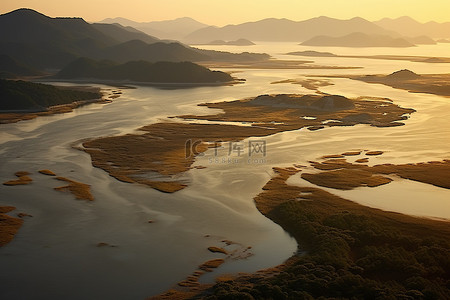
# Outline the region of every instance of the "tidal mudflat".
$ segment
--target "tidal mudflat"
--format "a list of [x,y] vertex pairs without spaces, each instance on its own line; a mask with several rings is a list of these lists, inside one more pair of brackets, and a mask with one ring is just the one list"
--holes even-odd
[[[223,87],[206,87],[182,90],[163,90],[151,87],[123,90],[123,95],[112,103],[80,107],[70,112],[2,126],[2,162],[1,183],[13,179],[17,170],[29,170],[33,182],[27,185],[1,186],[2,205],[18,207],[9,216],[22,212],[32,214],[33,218],[26,218],[16,237],[2,249],[2,266],[11,270],[4,284],[11,287],[8,292],[26,297],[28,293],[44,295],[65,295],[65,290],[81,286],[58,275],[68,271],[78,275],[83,287],[73,294],[73,299],[80,298],[88,292],[99,297],[129,296],[141,299],[174,287],[194,273],[203,262],[226,258],[224,254],[210,252],[208,248],[214,246],[229,250],[222,240],[231,240],[251,249],[252,256],[241,260],[226,259],[218,268],[199,277],[199,283],[213,282],[214,277],[225,273],[250,272],[281,264],[296,251],[297,244],[286,232],[291,232],[288,226],[283,230],[256,210],[253,198],[271,187],[261,190],[272,177],[277,181],[281,169],[291,168],[304,170],[289,177],[288,186],[302,182],[304,188],[312,188],[313,184],[301,178],[301,174],[318,172],[308,161],[322,163],[331,158],[319,159],[324,156],[356,152],[361,154],[343,157],[351,164],[381,165],[390,163],[396,165],[415,164],[447,160],[450,149],[441,137],[450,134],[444,115],[449,106],[447,98],[423,93],[411,93],[386,86],[330,76],[327,80],[333,85],[316,86],[318,99],[325,94],[343,96],[348,99],[379,101],[381,106],[390,103],[397,107],[417,110],[395,120],[407,125],[379,127],[357,122],[351,126],[342,126],[319,115],[301,114],[301,129],[285,130],[290,124],[289,110],[280,103],[269,119],[256,118],[252,112],[264,111],[265,105],[244,107],[257,95],[286,95],[293,94],[307,95],[312,91],[296,84],[270,84],[291,78],[310,79],[305,75],[388,74],[406,67],[424,75],[425,66],[434,74],[444,73],[442,64],[429,64],[390,60],[386,66],[378,60],[353,60],[354,63],[334,61],[336,65],[365,65],[366,69],[321,70],[269,69],[237,69],[240,78],[247,78],[245,84]],[[85,142],[130,135],[138,137],[150,132],[135,130],[159,123],[174,123],[172,132],[179,133],[178,128],[194,129],[196,125],[246,127],[235,136],[246,143],[253,138],[246,132],[259,130],[267,144],[267,162],[260,164],[217,164],[208,162],[215,154],[227,156],[227,149],[217,148],[212,144],[190,163],[183,165],[183,176],[163,176],[157,172],[141,177],[160,180],[168,177],[188,186],[174,193],[162,193],[144,185],[119,182],[102,169],[93,167],[90,155],[77,149]],[[360,186],[350,190],[313,186],[323,190],[321,197],[330,193],[349,200],[342,193],[358,193],[356,201],[383,190],[396,191],[395,196],[382,210],[406,212],[393,205],[408,196],[404,209],[425,201],[431,205],[431,194],[445,196],[446,189],[381,173],[394,181],[377,187]],[[89,184],[96,201],[74,201],[74,195],[53,190],[62,183],[36,171],[46,169],[77,182]],[[87,263],[95,266],[94,274],[115,283],[116,288],[91,282],[85,277],[82,266]],[[55,271],[48,275],[58,284],[59,290],[45,290],[45,281],[39,271],[46,267]],[[422,210],[422,217],[447,218],[435,211],[446,212],[444,204],[435,202],[436,210]],[[28,292],[11,284],[20,280],[37,283]],[[407,187],[420,187],[426,197],[417,197],[403,189],[407,181]],[[227,282],[235,276],[221,276],[226,284],[216,286],[216,291],[232,291]],[[310,275],[319,276],[321,269],[336,275],[324,266],[312,269]],[[300,46],[279,44],[266,46],[287,50]],[[75,250],[83,256],[67,259],[64,254]],[[381,155],[366,155],[365,149],[384,151]],[[123,281],[133,287],[133,293],[120,288]],[[286,274],[286,269],[276,267],[271,275]],[[319,58],[317,63],[330,65],[328,58]],[[323,229],[342,232],[334,225]],[[100,243],[106,243],[117,247],[96,247]],[[223,121],[227,114],[235,124]],[[300,205],[310,205],[312,201],[298,201]],[[289,189],[281,185],[280,196]],[[304,269],[298,262],[292,270]],[[266,279],[276,277],[254,273]],[[376,198],[366,206],[375,206]],[[350,227],[341,227],[347,234]],[[205,137],[201,129],[198,137]],[[301,196],[309,196],[305,189]],[[30,249],[26,254],[19,249]],[[338,214],[335,218],[348,218]],[[421,47],[407,51],[419,51]]]

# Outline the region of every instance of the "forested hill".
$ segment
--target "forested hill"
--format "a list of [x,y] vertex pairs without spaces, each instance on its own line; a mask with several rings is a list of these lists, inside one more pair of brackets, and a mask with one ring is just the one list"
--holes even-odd
[[28,110],[39,111],[43,111],[52,106],[71,103],[77,101],[93,100],[102,98],[102,94],[98,92],[87,91],[76,89],[62,88],[43,84],[28,82],[19,80],[19,81],[0,79],[0,111],[24,111]]
[[155,83],[204,83],[227,82],[234,80],[229,74],[219,71],[213,71],[205,67],[189,62],[159,62],[153,63],[145,61],[133,61],[122,64],[118,64],[111,61],[97,61],[86,58],[79,58],[71,63],[60,71],[55,77],[61,79],[91,79],[114,80]]

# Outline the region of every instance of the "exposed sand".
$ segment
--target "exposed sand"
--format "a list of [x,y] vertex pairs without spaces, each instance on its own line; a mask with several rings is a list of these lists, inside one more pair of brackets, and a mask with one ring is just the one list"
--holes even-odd
[[32,182],[32,178],[28,176],[31,173],[24,171],[19,171],[15,173],[15,176],[19,178],[18,179],[10,180],[3,183],[3,185],[11,186],[20,185],[26,185],[31,183]]
[[57,175],[53,172],[47,169],[42,169],[44,170],[39,170],[38,172],[44,175],[52,176],[56,176]]
[[[394,221],[398,229],[417,234],[422,234],[426,235],[432,233],[437,236],[448,238],[450,231],[449,222],[428,219],[415,217],[392,212],[388,212],[364,206],[348,200],[344,199],[318,188],[293,186],[286,183],[288,178],[302,171],[296,168],[291,167],[289,168],[274,168],[275,176],[263,187],[263,191],[254,198],[257,208],[265,215],[273,220],[271,216],[271,212],[282,204],[290,201],[309,200],[300,202],[313,207],[312,209],[325,210],[331,213],[335,211],[356,211],[361,214],[383,220]],[[443,181],[441,176],[450,174],[450,161],[443,162],[414,164],[408,165],[380,165],[380,167],[374,166],[375,170],[389,168],[401,176],[413,178],[418,181],[431,184]],[[343,165],[350,167],[346,170],[353,171],[359,171],[360,166],[338,161],[336,168]],[[316,163],[318,167],[324,166],[328,169],[328,162]],[[450,183],[440,185],[446,188],[450,188]],[[298,244],[302,246],[302,240],[296,237]],[[282,225],[288,232],[290,231],[288,227]],[[365,167],[365,171],[371,167]],[[276,219],[275,222],[280,223]]]
[[[44,169],[37,172],[44,175],[51,176],[58,180],[67,182],[69,185],[54,188],[55,190],[60,191],[66,191],[71,193],[78,199],[93,201],[94,199],[90,191],[90,185],[68,179],[64,177],[53,177],[57,175],[50,170]],[[30,184],[32,182],[32,178],[28,176],[31,173],[24,171],[19,171],[14,174],[18,177],[18,179],[7,181],[2,184],[9,186],[22,185]]]
[[414,110],[400,107],[388,101],[361,98],[355,99],[348,99],[342,96],[330,95],[308,95],[282,94],[280,95],[262,95],[255,98],[226,102],[200,104],[209,108],[222,109],[225,113],[203,116],[184,115],[179,118],[215,121],[238,122],[246,122],[259,127],[269,128],[275,131],[293,130],[313,126],[322,126],[326,127],[339,126],[352,126],[358,124],[367,124],[377,127],[387,127],[405,125],[400,121],[408,119],[407,114],[411,114]]
[[[267,129],[226,125],[215,125],[180,123],[158,123],[141,128],[145,133],[141,135],[132,134],[121,136],[101,138],[83,143],[86,152],[91,155],[93,165],[103,169],[120,181],[141,183],[161,191],[171,193],[183,189],[187,185],[177,180],[175,176],[188,170],[194,161],[195,156],[205,151],[211,147],[217,146],[213,142],[218,140],[227,141],[241,140],[246,137],[267,135]],[[195,147],[195,151],[186,158],[186,142],[189,138],[194,141],[204,141]],[[209,140],[213,144],[206,144]]]
[[12,217],[5,214],[16,209],[15,207],[11,206],[0,206],[0,247],[1,247],[9,243],[13,239],[15,235],[23,224],[23,220],[20,218]]
[[318,173],[302,173],[302,178],[316,185],[344,190],[351,189],[361,186],[375,187],[381,185],[390,183],[392,179],[385,176],[396,175],[402,178],[429,184],[444,188],[450,189],[450,160],[436,161],[424,163],[393,165],[395,164],[383,164],[371,166],[361,164],[360,160],[358,164],[353,164],[346,161],[346,159],[331,159],[321,162],[310,162],[315,169],[323,171]]
[[207,272],[211,272],[212,270],[213,269],[218,267],[224,263],[226,261],[223,259],[214,259],[209,261],[208,261],[204,263],[199,266],[199,269]]
[[[203,116],[183,115],[178,118],[217,121],[235,122],[239,125],[243,122],[250,122],[253,126],[246,126],[182,123],[158,123],[140,128],[143,134],[131,134],[120,136],[100,138],[82,143],[86,152],[91,155],[93,165],[106,171],[112,176],[119,180],[130,183],[134,182],[144,184],[161,191],[171,193],[185,188],[188,184],[177,179],[177,175],[188,170],[191,166],[196,156],[210,148],[221,146],[217,141],[238,141],[250,137],[266,136],[288,130],[317,127],[320,129],[329,126],[350,126],[358,124],[367,124],[378,127],[400,126],[404,124],[400,121],[407,119],[406,115],[415,111],[411,109],[402,108],[388,101],[365,99],[350,99],[340,96],[298,95],[263,95],[255,98],[228,102],[202,104],[203,106],[222,109],[225,113]],[[192,143],[190,148],[186,143],[189,139]]]
[[328,80],[324,79],[314,79],[310,78],[308,79],[290,79],[272,82],[271,84],[279,84],[288,83],[301,85],[303,87],[307,89],[316,91],[321,87],[322,87],[333,85],[335,85]]
[[450,96],[450,74],[426,74],[418,76],[417,78],[399,78],[391,77],[388,75],[377,75],[355,76],[351,75],[347,76],[334,76],[336,77],[347,78],[351,79],[358,80],[370,83],[378,83],[393,87],[394,88],[406,90],[410,92],[419,93],[423,93],[434,94],[444,96]]
[[350,151],[342,153],[343,156],[353,156],[360,155],[361,153],[361,151]]
[[[214,246],[208,247],[208,250],[219,255],[224,255],[226,257],[209,260],[199,265],[197,270],[195,271],[185,279],[177,284],[177,286],[162,294],[148,298],[153,300],[160,299],[189,299],[191,296],[196,295],[202,291],[212,287],[212,284],[201,284],[199,280],[201,276],[208,272],[212,272],[214,269],[219,267],[228,260],[244,259],[248,257],[251,247],[244,247],[243,245],[227,240],[221,240],[225,245],[223,248]],[[233,275],[223,275],[216,281],[226,281],[236,276]],[[225,248],[230,248],[227,251]],[[210,237],[208,235],[204,237]]]
[[334,66],[318,65],[310,64],[314,61],[287,60],[283,60],[273,59],[274,60],[261,61],[239,62],[218,62],[214,61],[210,62],[200,62],[199,64],[209,68],[218,68],[223,69],[227,68],[252,69],[358,69],[362,67],[350,66]]
[[62,177],[55,177],[55,179],[62,181],[64,181],[68,183],[68,185],[54,188],[55,190],[60,191],[69,192],[73,194],[76,198],[76,199],[92,201],[95,200],[90,191],[90,185],[75,181]]
[[392,179],[382,176],[374,174],[366,170],[362,169],[340,169],[312,174],[308,173],[304,173],[300,176],[304,179],[316,185],[338,189],[346,190],[351,189],[362,186],[374,187],[390,183]]
[[380,155],[384,153],[385,152],[381,151],[375,150],[377,151],[368,151],[364,154],[366,155],[371,156],[376,156]]
[[395,60],[415,62],[430,63],[450,63],[450,57],[440,57],[418,56],[391,55],[361,55],[363,56],[355,55],[338,55],[331,53],[311,52],[307,53],[303,52],[291,52],[286,54],[291,55],[309,57],[326,57],[347,58],[368,59],[391,60]]
[[228,254],[228,252],[224,249],[219,247],[211,246],[212,247],[208,247],[208,250],[211,252],[215,253],[219,253]]
[[[449,222],[414,217],[397,213],[384,211],[364,206],[337,196],[318,188],[288,185],[286,181],[292,176],[297,176],[302,170],[296,167],[288,167],[286,168],[273,168],[275,176],[266,183],[261,192],[254,199],[257,208],[264,215],[280,225],[294,236],[302,250],[307,250],[309,236],[297,230],[299,224],[293,224],[285,221],[278,212],[286,204],[292,202],[302,206],[306,212],[311,214],[310,226],[314,226],[314,218],[331,216],[336,214],[349,213],[368,218],[377,224],[388,224],[393,232],[399,232],[413,236],[447,239],[450,234]],[[253,274],[240,274],[236,276],[226,276],[222,279],[218,278],[217,283],[224,282],[231,286],[249,289],[270,278],[284,272],[300,261],[302,256],[294,255],[283,264],[269,269],[260,271]],[[171,295],[177,296],[173,299],[190,299],[194,297],[204,298],[212,292],[211,285],[202,285],[194,289],[182,291],[171,290],[164,294],[149,299],[171,299]],[[413,169],[421,173],[425,172],[430,174],[436,182],[443,173],[434,173],[435,163],[408,165]],[[346,164],[341,160],[333,160],[332,164]],[[347,171],[360,171],[356,165]],[[402,169],[404,165],[390,165]],[[350,151],[351,155],[357,151]]]

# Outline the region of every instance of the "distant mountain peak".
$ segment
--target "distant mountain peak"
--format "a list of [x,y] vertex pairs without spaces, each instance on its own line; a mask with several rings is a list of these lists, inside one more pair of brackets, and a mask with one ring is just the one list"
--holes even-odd
[[360,21],[367,22],[369,21],[361,17],[354,17],[349,20],[354,21]]
[[33,9],[27,8],[20,8],[4,14],[0,16],[11,16],[18,17],[31,18],[52,19],[66,19],[77,20],[81,20],[84,22],[86,22],[83,18],[79,17],[50,17]]
[[343,36],[352,33],[356,29],[367,34],[387,35],[392,36],[399,36],[388,29],[385,29],[369,21],[359,17],[345,20],[337,19],[325,16],[320,16],[315,18],[299,21],[294,21],[287,19],[283,19],[269,18],[257,21],[215,28],[210,27],[197,30],[186,36],[183,40],[189,43],[196,44],[202,44],[214,40],[235,40],[244,37],[253,41],[266,41],[301,42],[312,38],[316,36],[325,35],[336,37]]
[[407,69],[403,69],[392,73],[392,74],[386,76],[387,78],[396,79],[415,79],[421,77],[421,76]]
[[439,23],[434,21],[423,23],[416,20],[408,16],[403,16],[395,19],[389,18],[385,18],[373,23],[388,30],[394,31],[404,36],[410,37],[423,35],[438,39],[450,37],[450,22]]
[[321,20],[326,20],[335,19],[327,16],[318,16],[320,17],[316,17],[312,19]]
[[136,21],[127,19],[125,18],[117,17],[115,18],[108,18],[99,22],[102,23],[118,23],[124,26],[131,26],[149,35],[164,39],[172,39],[179,40],[188,34],[201,28],[209,27],[207,25],[202,23],[190,17],[181,17],[174,19],[168,20],[164,20],[141,22]]
[[28,8],[20,8],[4,14],[2,15],[4,16],[8,16],[6,15],[13,16],[33,16],[47,18],[51,18],[35,10]]
[[402,17],[398,17],[396,20],[411,21],[417,22],[416,20],[409,16],[400,16]]
[[25,13],[31,13],[45,16],[43,14],[33,9],[27,8],[20,8],[15,10],[14,10],[6,14],[10,14]]
[[200,23],[200,22],[190,17],[180,17],[173,20],[188,21],[192,21]]
[[132,20],[121,17],[117,17],[113,18],[107,18],[100,21],[98,22],[101,23],[110,23],[114,22],[115,23],[119,23],[121,21],[126,21],[131,22],[129,21],[133,22],[135,21],[132,21]]

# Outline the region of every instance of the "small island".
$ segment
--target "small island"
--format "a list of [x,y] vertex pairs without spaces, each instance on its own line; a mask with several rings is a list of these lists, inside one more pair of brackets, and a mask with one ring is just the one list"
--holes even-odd
[[305,50],[307,51],[298,51],[286,53],[288,55],[302,56],[311,57],[337,57],[339,56],[335,54],[330,52],[324,52],[309,50]]
[[450,58],[446,57],[437,57],[417,56],[395,55],[339,55],[332,53],[328,52],[308,51],[297,51],[293,52],[286,53],[286,55],[302,56],[307,57],[330,57],[347,58],[368,59],[391,60],[396,60],[416,62],[429,63],[450,63]]
[[355,76],[350,75],[341,77],[372,83],[380,83],[394,88],[406,90],[410,92],[434,94],[444,96],[450,96],[450,74],[424,74],[420,75],[406,69],[400,70],[388,75],[377,75]]
[[242,39],[232,40],[233,41],[215,40],[210,42],[204,45],[224,45],[243,46],[249,46],[254,45],[256,44],[251,41],[246,39],[244,39],[240,38]]
[[301,45],[308,46],[321,46],[344,47],[392,47],[399,48],[410,47],[414,47],[415,45],[403,38],[395,38],[385,35],[371,35],[363,33],[358,32],[339,37],[325,36],[317,36],[310,39],[301,43]]
[[169,85],[202,85],[221,84],[233,82],[234,78],[227,73],[219,71],[213,71],[207,68],[191,62],[157,62],[153,63],[145,61],[131,61],[123,64],[119,64],[111,61],[97,61],[87,58],[79,58],[68,65],[55,75],[53,78],[59,80],[98,82],[106,83],[113,82],[144,84]]
[[[84,150],[91,155],[93,165],[104,170],[117,179],[124,182],[144,184],[163,192],[172,193],[187,187],[187,182],[178,180],[176,176],[190,169],[197,155],[219,145],[204,141],[240,141],[246,138],[267,136],[285,131],[306,128],[312,131],[334,126],[351,126],[359,124],[365,124],[378,127],[404,126],[403,120],[416,110],[400,107],[389,100],[359,99],[351,99],[337,95],[312,95],[280,94],[278,95],[261,95],[253,98],[228,102],[210,103],[201,104],[210,108],[221,109],[223,113],[202,116],[190,115],[177,116],[185,120],[204,120],[218,122],[235,122],[235,125],[203,124],[185,122],[157,123],[140,128],[141,134],[131,134],[93,139],[83,143]],[[186,156],[186,139],[203,142],[196,146],[196,153]],[[253,126],[242,126],[242,122],[248,123]]]

